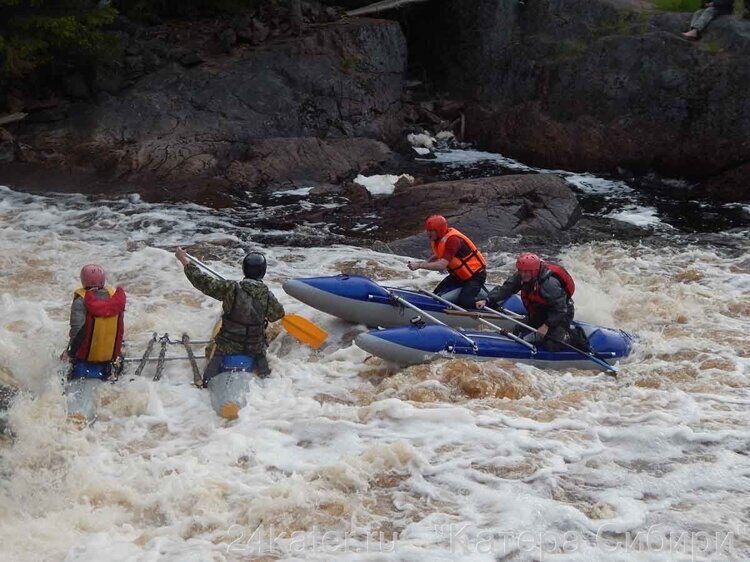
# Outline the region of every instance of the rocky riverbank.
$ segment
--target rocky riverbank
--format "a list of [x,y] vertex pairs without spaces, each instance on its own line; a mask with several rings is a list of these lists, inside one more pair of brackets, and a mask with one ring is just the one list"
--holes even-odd
[[410,56],[451,97],[462,101],[467,137],[486,148],[540,166],[587,170],[654,169],[669,176],[709,180],[706,187],[726,198],[750,199],[750,188],[743,172],[750,160],[750,98],[746,92],[750,79],[750,21],[727,15],[712,22],[699,43],[689,43],[678,34],[689,27],[690,14],[656,11],[649,2],[624,0],[595,0],[529,1],[523,9],[517,3],[488,0],[451,0],[419,6],[408,19]]
[[[750,24],[727,16],[713,23],[700,45],[689,44],[677,35],[688,15],[654,12],[649,6],[615,0],[536,2],[519,11],[519,6],[488,1],[452,0],[409,8],[395,20],[342,17],[340,8],[305,5],[306,28],[300,36],[291,33],[286,11],[267,11],[238,17],[168,22],[149,27],[118,19],[123,58],[88,79],[73,72],[63,83],[65,97],[13,103],[29,116],[0,130],[0,182],[19,188],[116,194],[136,191],[149,201],[193,201],[215,207],[239,206],[251,199],[300,188],[337,198],[336,204],[283,217],[289,221],[324,219],[354,230],[366,215],[377,216],[379,233],[354,238],[384,241],[397,251],[411,251],[422,215],[441,211],[478,237],[559,233],[573,226],[580,214],[569,187],[552,176],[523,175],[461,182],[460,188],[423,173],[410,162],[415,153],[406,140],[408,133],[436,133],[447,128],[459,138],[546,167],[576,169],[654,169],[675,176],[705,179],[704,192],[726,201],[750,198],[744,177],[750,156],[750,101],[743,88],[750,82],[750,65],[745,54],[750,43]],[[389,197],[374,197],[351,180],[360,174],[406,172],[417,175],[416,185],[404,185]]]
[[113,94],[100,91],[92,102],[65,103],[47,111],[34,113],[17,129],[11,161],[54,168],[61,172],[95,173],[100,180],[148,185],[205,183],[210,190],[221,184],[249,189],[270,188],[298,181],[336,181],[390,157],[388,148],[375,140],[395,139],[400,131],[398,116],[406,57],[405,41],[397,22],[353,20],[341,23],[315,25],[302,37],[284,37],[259,45],[242,45],[231,52],[211,55],[192,51],[142,76],[130,86]]

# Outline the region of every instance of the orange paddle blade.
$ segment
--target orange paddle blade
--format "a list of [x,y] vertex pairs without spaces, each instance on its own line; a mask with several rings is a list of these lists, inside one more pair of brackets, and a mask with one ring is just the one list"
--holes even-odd
[[295,314],[286,314],[281,321],[282,325],[286,331],[296,339],[316,349],[324,343],[328,336],[327,332],[305,318]]

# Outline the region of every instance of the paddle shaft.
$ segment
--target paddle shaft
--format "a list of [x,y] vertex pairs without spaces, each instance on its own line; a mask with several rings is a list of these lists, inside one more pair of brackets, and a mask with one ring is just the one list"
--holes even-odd
[[[503,310],[509,315],[516,319],[520,319],[523,318],[523,315],[508,310],[503,308],[502,310]],[[487,302],[489,301],[489,295],[491,291],[487,288],[486,284],[482,284],[482,289],[486,292],[487,296],[484,300]]]
[[457,330],[453,328],[411,303],[395,294],[392,290],[388,290],[389,295],[398,303],[415,311],[422,315],[434,323],[448,328],[452,330],[463,339],[471,345],[475,352],[478,348],[477,344],[471,339]]
[[[615,367],[598,358],[592,354],[584,351],[572,345],[548,336],[546,336],[549,340],[566,347],[588,358],[606,369],[616,374],[618,372]],[[490,311],[490,312],[515,323],[522,327],[534,332],[538,330],[508,315],[484,305],[484,309]]]
[[[490,322],[479,316],[474,316],[475,320],[489,327],[493,330],[505,336],[530,349],[532,353],[536,353],[536,347],[530,343],[502,328]],[[434,293],[422,289],[421,292],[450,307],[460,312],[470,314],[470,312]]]
[[492,318],[497,319],[497,315],[490,313],[485,313],[463,310],[448,310],[444,313],[452,316],[473,318],[478,320],[481,319]]
[[226,280],[226,278],[193,256],[186,253],[186,257],[192,262],[197,265],[201,267],[218,278],[222,280]]

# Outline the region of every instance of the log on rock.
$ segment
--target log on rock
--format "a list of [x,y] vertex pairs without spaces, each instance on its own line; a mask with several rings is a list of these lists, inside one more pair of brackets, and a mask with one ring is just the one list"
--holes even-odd
[[17,112],[11,114],[0,116],[0,126],[20,121],[24,119],[28,114],[23,112]]
[[399,8],[409,4],[425,2],[429,0],[383,0],[366,6],[345,12],[347,16],[361,16]]

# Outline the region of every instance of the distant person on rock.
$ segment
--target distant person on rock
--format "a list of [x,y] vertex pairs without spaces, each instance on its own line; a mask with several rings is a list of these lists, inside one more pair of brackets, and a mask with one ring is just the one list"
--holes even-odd
[[542,261],[537,254],[525,253],[518,256],[516,263],[517,271],[500,286],[494,288],[489,294],[488,299],[476,301],[476,308],[480,309],[487,305],[495,309],[512,295],[519,292],[527,313],[524,323],[536,328],[536,332],[523,334],[528,331],[520,327],[515,332],[531,343],[540,344],[547,350],[557,351],[565,347],[558,342],[568,343],[580,347],[587,347],[585,335],[570,331],[575,312],[572,297],[576,287],[571,276],[562,266]]
[[246,355],[254,358],[256,374],[261,378],[266,378],[271,373],[266,356],[267,343],[265,330],[268,323],[277,321],[284,317],[286,311],[262,280],[266,273],[267,266],[265,257],[258,253],[248,253],[244,258],[242,264],[244,280],[238,281],[219,279],[201,271],[196,265],[190,262],[184,249],[178,248],[174,255],[183,266],[185,275],[192,285],[206,295],[222,302],[223,312],[221,326],[215,338],[215,351],[206,368],[203,378],[205,383],[219,373],[225,355]]
[[708,26],[712,20],[722,15],[731,14],[733,9],[733,0],[715,0],[712,2],[706,2],[703,9],[697,11],[693,14],[690,25],[690,30],[681,34],[682,36],[691,41],[698,41],[704,31]]
[[438,215],[432,215],[425,220],[424,228],[428,235],[433,255],[426,261],[409,262],[408,266],[411,271],[422,269],[436,271],[448,271],[448,276],[443,279],[433,291],[438,294],[445,293],[456,288],[462,289],[455,303],[464,308],[472,308],[486,281],[486,261],[473,242],[466,236],[454,228],[450,228],[445,217]]

